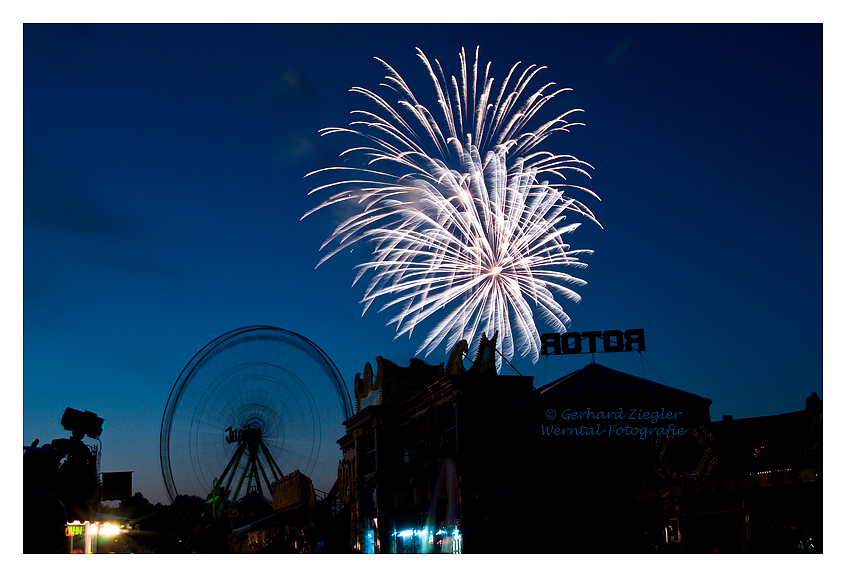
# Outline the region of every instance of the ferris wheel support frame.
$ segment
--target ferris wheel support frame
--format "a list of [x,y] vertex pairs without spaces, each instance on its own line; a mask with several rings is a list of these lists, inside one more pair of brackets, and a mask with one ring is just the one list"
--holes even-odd
[[[223,487],[224,495],[228,497],[231,491],[233,482],[244,454],[247,453],[247,462],[242,469],[236,489],[231,501],[237,501],[246,478],[248,482],[248,494],[252,480],[256,479],[256,486],[260,495],[265,495],[262,489],[261,481],[263,477],[269,493],[272,492],[272,484],[269,478],[260,458],[260,452],[266,460],[272,476],[276,479],[282,478],[284,474],[261,438],[261,430],[248,424],[245,428],[234,430],[230,427],[225,430],[227,443],[238,443],[239,445],[218,479],[225,480]],[[258,477],[261,472],[262,478]]]

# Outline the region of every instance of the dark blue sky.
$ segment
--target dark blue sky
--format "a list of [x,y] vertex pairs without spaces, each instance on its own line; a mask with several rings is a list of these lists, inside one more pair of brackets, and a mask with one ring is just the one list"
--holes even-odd
[[[250,324],[274,325],[306,336],[328,352],[347,382],[378,354],[406,366],[425,331],[394,340],[390,311],[361,313],[362,286],[351,287],[356,255],[338,255],[315,271],[320,245],[335,226],[330,212],[299,218],[320,200],[306,194],[324,181],[302,176],[337,161],[345,139],[319,138],[318,129],[349,123],[349,111],[367,105],[349,87],[377,88],[384,74],[374,55],[392,64],[428,104],[433,104],[415,46],[456,74],[460,49],[479,50],[498,80],[518,61],[548,66],[538,80],[574,88],[559,105],[584,109],[577,119],[585,123],[546,147],[593,164],[591,187],[603,200],[588,203],[604,228],[584,224],[569,240],[574,248],[591,248],[580,305],[566,304],[574,331],[645,328],[647,347],[643,359],[636,354],[597,354],[597,362],[712,399],[711,418],[756,416],[799,410],[812,390],[823,396],[823,27],[819,25],[455,25],[61,26],[24,26],[24,443],[66,436],[58,422],[66,406],[94,411],[104,418],[102,471],[135,470],[135,489],[155,502],[166,499],[159,469],[159,426],[168,395],[183,368],[200,348],[223,332]],[[591,362],[585,355],[513,364],[539,386]],[[446,355],[432,354],[429,363],[446,362]]]

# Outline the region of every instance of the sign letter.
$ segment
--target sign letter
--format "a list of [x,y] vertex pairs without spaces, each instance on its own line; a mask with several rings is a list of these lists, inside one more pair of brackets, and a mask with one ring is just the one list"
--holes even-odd
[[541,335],[542,348],[541,349],[541,355],[547,356],[548,355],[559,355],[561,351],[559,334],[555,333],[546,333]]
[[645,351],[645,337],[643,329],[629,329],[624,332],[624,337],[626,340],[624,351]]
[[596,352],[596,344],[595,340],[599,337],[602,337],[603,333],[599,331],[591,331],[585,332],[583,334],[584,337],[588,338],[589,352],[594,353]]
[[[624,350],[624,344],[623,333],[618,330],[608,330],[603,333],[604,351],[607,352],[619,352]],[[612,338],[614,338],[614,343],[612,342]]]
[[[569,332],[561,335],[562,354],[578,354],[582,352],[582,344],[580,332]],[[571,338],[573,342],[571,345]]]

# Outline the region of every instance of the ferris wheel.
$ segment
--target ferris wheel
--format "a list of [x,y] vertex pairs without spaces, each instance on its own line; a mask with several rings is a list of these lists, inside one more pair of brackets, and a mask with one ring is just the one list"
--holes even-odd
[[342,422],[352,415],[352,403],[343,379],[331,359],[315,344],[301,335],[272,326],[250,326],[228,332],[211,341],[194,356],[179,376],[170,394],[163,417],[160,436],[160,456],[163,478],[170,500],[178,505],[177,495],[222,496],[231,504],[253,491],[270,500],[272,482],[296,470],[312,478],[315,487],[328,491],[336,479],[339,451],[336,442],[344,433]]

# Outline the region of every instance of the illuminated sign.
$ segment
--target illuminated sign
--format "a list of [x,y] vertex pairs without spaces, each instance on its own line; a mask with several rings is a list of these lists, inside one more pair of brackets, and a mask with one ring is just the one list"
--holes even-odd
[[86,526],[82,525],[67,525],[65,529],[65,536],[84,536],[87,534],[87,530]]
[[[598,352],[598,342],[601,343],[604,352],[645,351],[644,329],[629,329],[624,331],[617,330],[577,332],[569,332],[561,334],[555,333],[546,333],[541,335],[541,355],[577,354],[586,352],[593,353]],[[583,341],[587,341],[587,350],[583,350]]]

